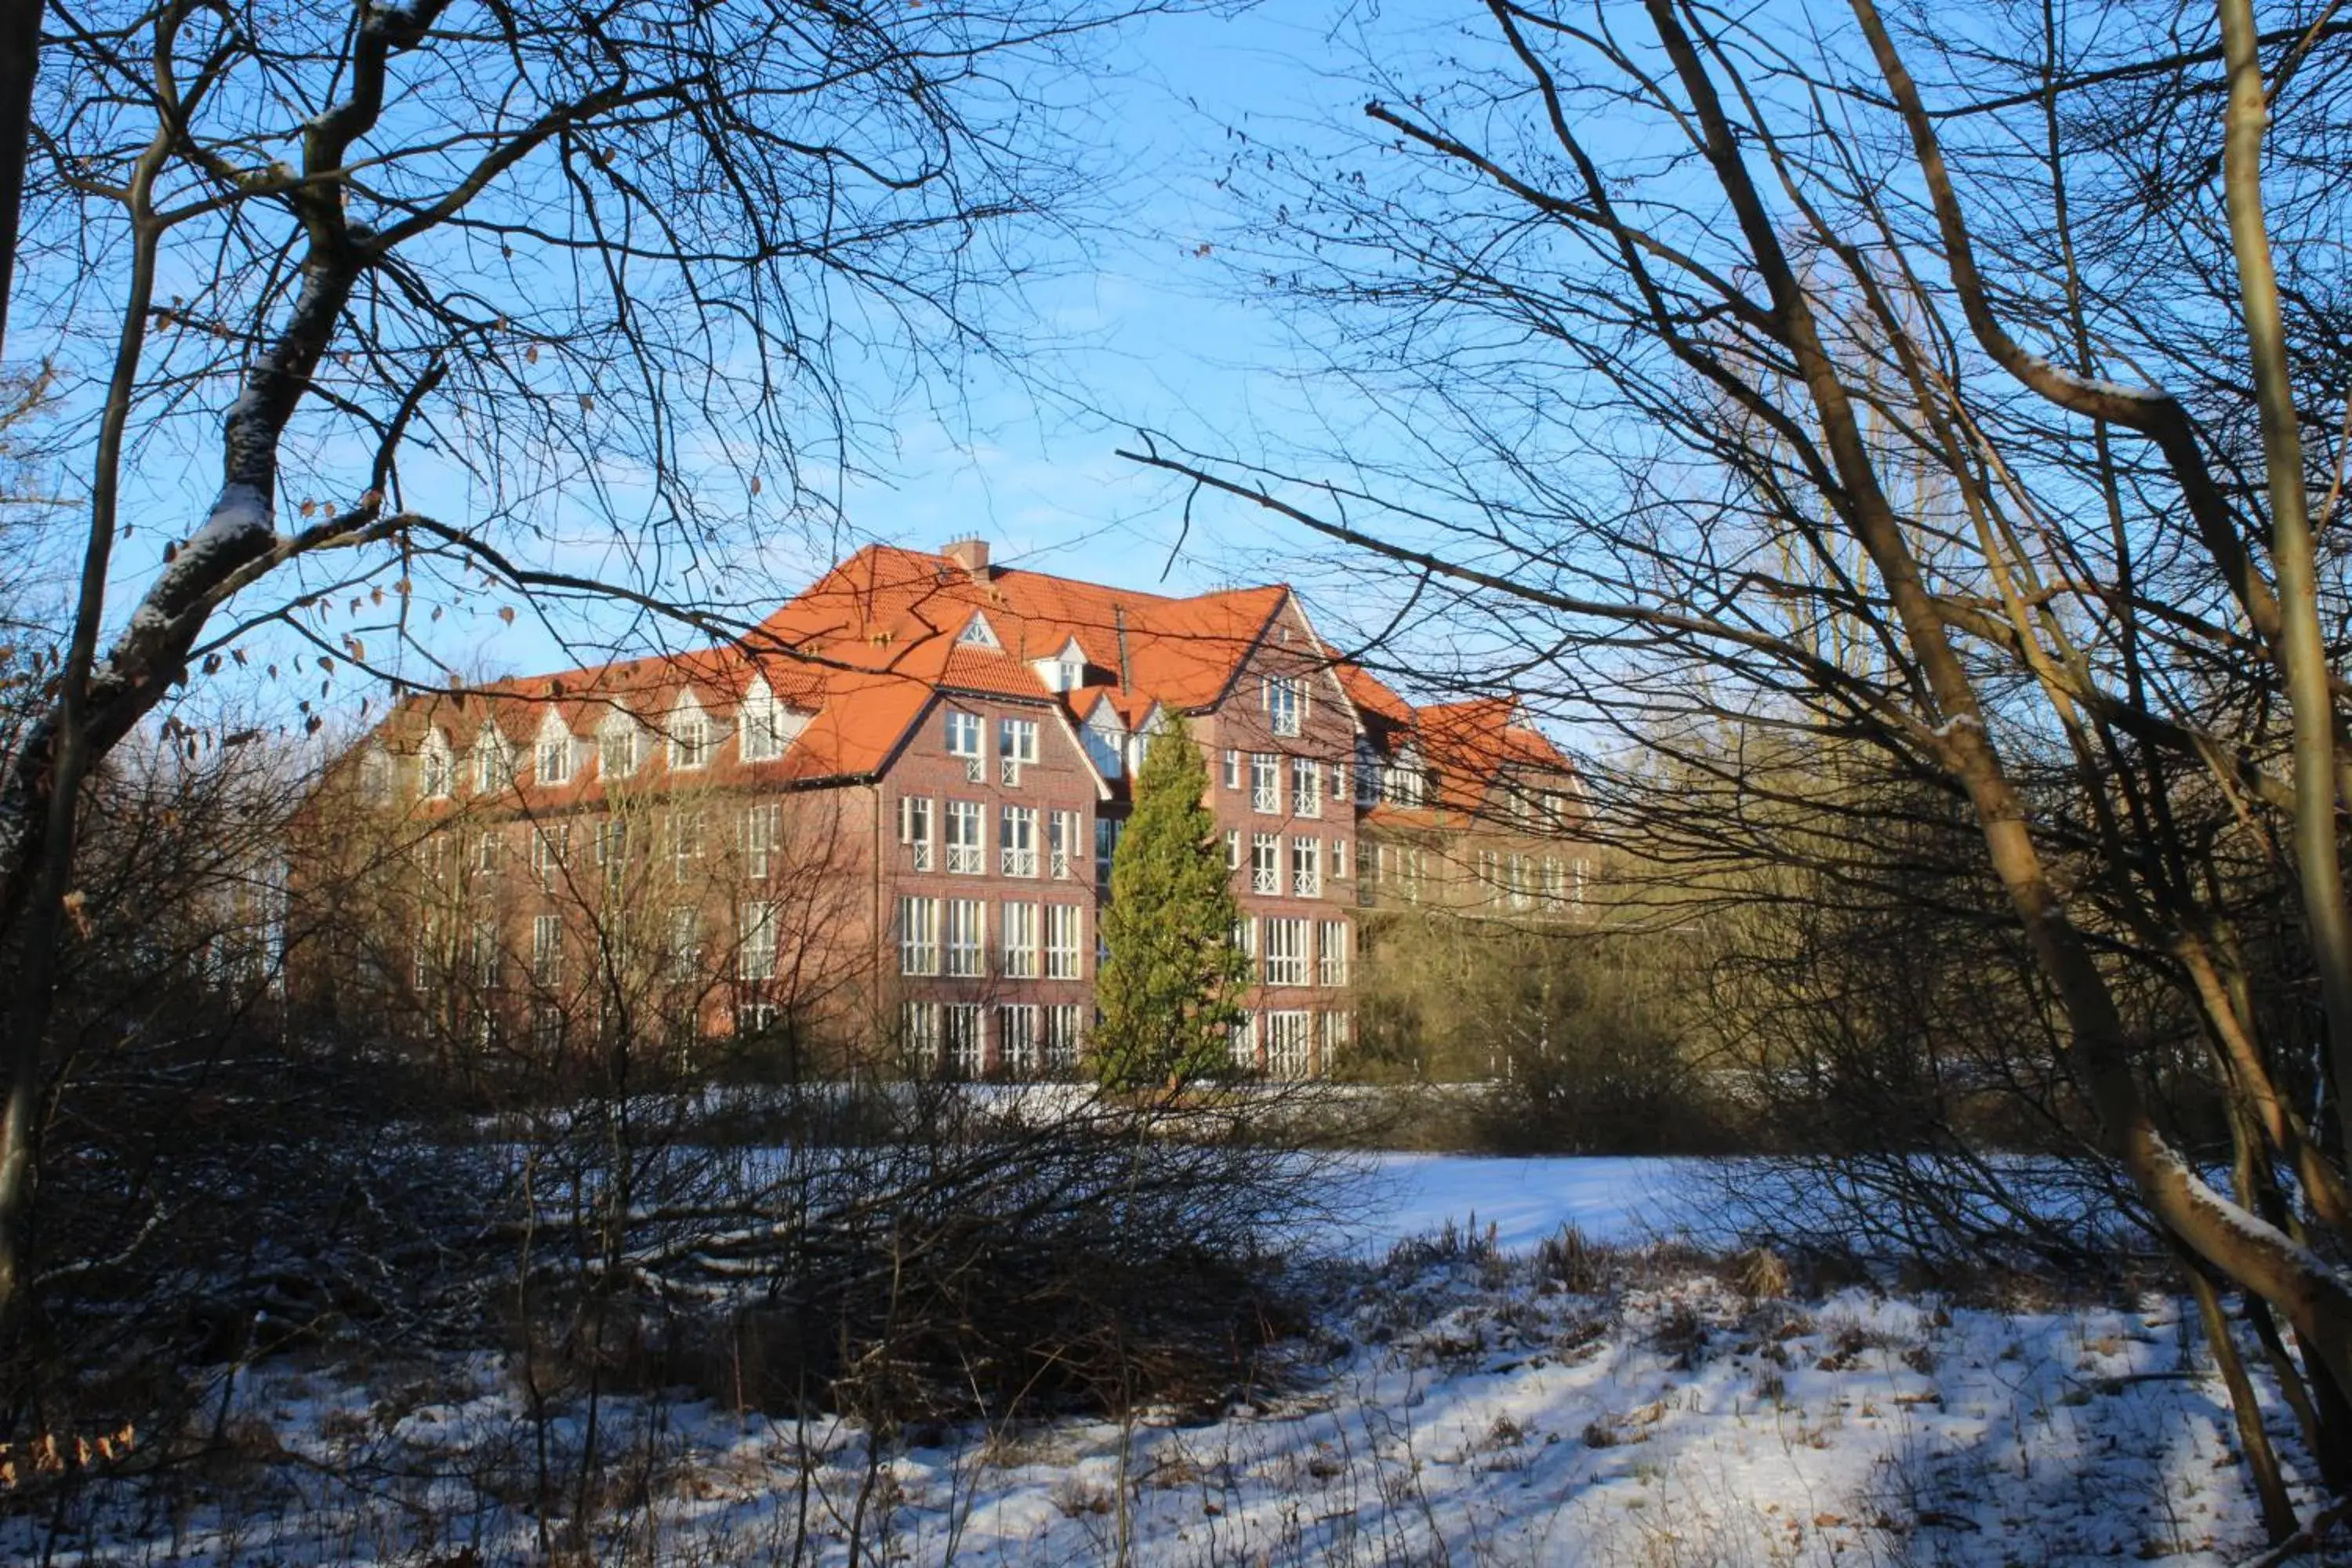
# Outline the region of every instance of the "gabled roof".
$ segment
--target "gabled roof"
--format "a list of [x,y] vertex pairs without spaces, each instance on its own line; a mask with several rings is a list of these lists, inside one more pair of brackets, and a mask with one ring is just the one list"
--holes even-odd
[[[695,778],[717,784],[740,777],[785,784],[872,776],[885,768],[934,701],[961,694],[1036,703],[1080,724],[1105,705],[1132,731],[1157,709],[1195,712],[1218,703],[1293,598],[1285,585],[1238,588],[1181,598],[1122,589],[1016,568],[969,567],[950,556],[876,544],[840,562],[738,642],[406,699],[381,731],[397,750],[414,750],[427,723],[443,729],[459,750],[491,719],[509,736],[533,736],[551,710],[578,736],[593,736],[616,708],[626,709],[658,739],[681,697],[688,695],[719,723],[730,723],[755,677],[806,722],[776,761],[744,765],[732,744],[721,744]],[[1381,748],[1415,740],[1444,776],[1477,776],[1506,762],[1566,770],[1567,763],[1501,699],[1415,710],[1368,670],[1339,660],[1333,674]],[[1075,643],[1086,654],[1089,683],[1057,694],[1041,669]],[[601,793],[597,768],[576,769],[574,783],[537,797],[555,803]],[[636,776],[642,779],[668,765],[658,742]],[[989,626],[995,646],[963,639],[977,619]]]
[[1476,809],[1495,781],[1511,773],[1535,772],[1572,775],[1572,765],[1550,741],[1522,721],[1517,697],[1490,697],[1423,707],[1414,712],[1412,730],[1427,764],[1438,773],[1437,802],[1459,809]]

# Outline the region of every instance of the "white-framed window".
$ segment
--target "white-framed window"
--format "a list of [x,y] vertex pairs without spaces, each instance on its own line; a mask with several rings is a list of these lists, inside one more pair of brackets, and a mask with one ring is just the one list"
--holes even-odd
[[931,797],[908,795],[900,798],[898,833],[899,842],[908,847],[910,870],[928,873],[934,868],[934,802]]
[[1270,985],[1303,986],[1309,983],[1309,921],[1303,918],[1266,918],[1261,922],[1265,950],[1265,980]]
[[1353,852],[1353,841],[1343,837],[1334,837],[1329,841],[1330,874],[1334,880],[1345,880],[1349,879],[1352,870]]
[[704,815],[698,810],[689,811],[680,810],[667,814],[667,828],[675,883],[684,884],[692,879],[694,862],[704,855]]
[[485,991],[499,989],[502,981],[502,948],[498,922],[493,919],[481,919],[473,923],[471,938],[473,976],[477,986]]
[[1506,886],[1512,909],[1525,910],[1534,906],[1528,858],[1520,852],[1512,852],[1507,858],[1506,868]]
[[542,913],[533,920],[531,973],[534,984],[542,986],[551,986],[561,983],[562,964],[562,935],[561,916]]
[[1400,879],[1407,902],[1419,902],[1425,867],[1425,852],[1418,847],[1399,850]]
[[542,727],[537,742],[534,761],[536,781],[542,785],[568,783],[572,775],[573,743],[570,732],[551,716],[550,722]]
[[1568,868],[1561,864],[1558,855],[1546,855],[1543,861],[1543,907],[1549,910],[1567,909],[1568,905]]
[[1385,767],[1382,775],[1382,797],[1388,804],[1404,806],[1418,806],[1423,804],[1427,778],[1417,756],[1407,752]]
[[959,635],[957,641],[963,645],[1001,650],[1002,645],[984,614],[976,610]]
[[478,739],[474,753],[477,793],[491,794],[510,786],[515,779],[514,763],[510,748],[495,729],[486,729]]
[[1083,1010],[1078,1004],[1055,1004],[1045,1008],[1043,1066],[1047,1072],[1067,1073],[1076,1070],[1080,1052],[1083,1025]]
[[1290,876],[1292,896],[1302,898],[1316,898],[1321,895],[1322,886],[1321,840],[1309,837],[1294,837],[1290,841]]
[[1124,774],[1127,733],[1116,712],[1105,702],[1097,705],[1081,732],[1082,744],[1099,773],[1107,778],[1118,778]]
[[1000,808],[999,856],[1001,876],[1035,878],[1039,871],[1038,839],[1039,812],[1034,807],[1005,805]]
[[1096,880],[1098,893],[1108,896],[1117,847],[1124,826],[1123,821],[1118,819],[1097,817],[1095,837]]
[[1022,980],[1037,978],[1040,972],[1040,905],[1033,901],[1007,900],[1000,905],[1003,976]]
[[478,874],[484,876],[495,875],[499,868],[502,848],[502,836],[497,829],[485,829],[478,834],[476,838],[475,868]]
[[1049,873],[1055,879],[1068,879],[1072,873],[1072,865],[1080,849],[1083,830],[1081,814],[1074,811],[1055,810],[1051,813],[1048,821],[1048,853]]
[[782,756],[789,737],[785,711],[762,680],[755,679],[747,691],[741,706],[739,748],[742,761],[748,763],[772,761]]
[[1281,810],[1279,757],[1266,753],[1253,753],[1250,759],[1251,788],[1251,808],[1255,813],[1277,814]]
[[1259,1067],[1257,1045],[1257,1015],[1244,1011],[1231,1026],[1229,1036],[1229,1057],[1234,1066],[1242,1071],[1255,1072]]
[[737,1000],[734,1008],[734,1021],[735,1034],[739,1039],[752,1039],[765,1035],[774,1028],[781,1014],[780,1006],[772,1001],[752,999]]
[[627,826],[625,819],[608,816],[596,824],[594,852],[607,889],[617,890],[623,883],[627,859]]
[[710,721],[699,706],[689,700],[683,703],[673,712],[668,738],[667,765],[674,770],[698,770],[707,765],[713,744]]
[[1228,748],[1223,751],[1223,787],[1229,791],[1236,791],[1241,787],[1242,769],[1241,753],[1237,749]]
[[982,806],[981,802],[951,799],[947,802],[946,823],[946,869],[951,874],[980,875],[984,873],[984,830]]
[[737,953],[737,977],[747,980],[770,980],[776,975],[778,954],[777,905],[772,901],[757,900],[741,904],[739,921],[740,942]]
[[417,939],[414,949],[412,980],[415,989],[423,991],[434,983],[442,960],[438,945],[438,922],[435,916],[428,914],[422,917],[417,929]]
[[394,795],[394,764],[390,755],[379,748],[371,748],[362,756],[359,770],[359,791],[363,801],[370,805],[380,805],[389,804]]
[[1327,1076],[1332,1071],[1335,1064],[1347,1049],[1352,1035],[1352,1015],[1343,1011],[1326,1011],[1319,1016],[1321,1037],[1318,1070]]
[[908,896],[898,900],[898,925],[900,950],[900,973],[908,975],[937,975],[940,972],[940,900],[932,897]]
[[1326,921],[1318,923],[1318,984],[1326,987],[1344,987],[1349,983],[1351,929],[1345,921]]
[[1263,697],[1270,731],[1277,736],[1297,736],[1303,732],[1306,699],[1302,683],[1295,676],[1267,675],[1263,681]]
[[1257,951],[1257,940],[1259,922],[1256,917],[1244,916],[1235,921],[1230,933],[1231,942],[1237,952],[1255,960]]
[[1242,857],[1242,845],[1240,829],[1226,829],[1223,835],[1223,840],[1226,869],[1235,871],[1240,868]]
[[1030,1004],[1001,1005],[996,1011],[998,1068],[1007,1075],[1018,1078],[1035,1077],[1039,1062],[1039,1006]]
[[1481,849],[1477,854],[1476,871],[1479,901],[1485,903],[1498,902],[1502,883],[1500,853],[1493,849]]
[[771,875],[772,856],[781,844],[781,805],[772,803],[749,806],[744,811],[741,832],[743,858],[746,878],[762,880]]
[[946,1069],[953,1076],[968,1079],[977,1078],[984,1072],[986,1058],[983,1007],[976,1003],[950,1003],[943,1007],[943,1030]]
[[955,899],[947,901],[946,972],[950,976],[970,978],[985,976],[986,903],[979,900]]
[[1270,1011],[1265,1015],[1266,1072],[1273,1078],[1301,1080],[1310,1075],[1311,1066],[1312,1014],[1303,1010]]
[[1291,759],[1291,792],[1295,815],[1309,817],[1320,816],[1322,805],[1322,773],[1320,763],[1309,758],[1295,757]]
[[967,782],[980,782],[984,765],[984,731],[981,715],[950,708],[945,716],[945,738],[948,755],[964,761]]
[[568,857],[570,830],[569,824],[538,826],[531,830],[530,851],[531,868],[542,889],[553,891]]
[[676,905],[667,910],[665,948],[669,975],[672,980],[689,981],[698,975],[701,961],[700,924],[698,910],[692,905]]
[[629,778],[634,774],[639,763],[638,728],[635,721],[624,713],[615,712],[608,716],[600,725],[598,735],[599,766],[601,776],[607,781]]
[[940,1005],[935,1001],[909,1000],[902,1005],[902,1029],[903,1042],[908,1059],[918,1064],[922,1070],[935,1072],[938,1068],[940,1052]]
[[1056,903],[1046,905],[1046,978],[1072,981],[1080,977],[1080,959],[1083,937],[1083,914],[1081,905]]
[[1034,720],[1002,718],[998,724],[998,747],[1000,783],[1008,787],[1018,786],[1024,768],[1035,765],[1038,759],[1038,723]]
[[456,767],[448,745],[436,729],[428,732],[420,750],[420,794],[426,799],[446,798],[453,793],[456,778]]
[[1275,894],[1280,892],[1280,837],[1271,833],[1258,832],[1252,835],[1251,848],[1251,889],[1254,893]]

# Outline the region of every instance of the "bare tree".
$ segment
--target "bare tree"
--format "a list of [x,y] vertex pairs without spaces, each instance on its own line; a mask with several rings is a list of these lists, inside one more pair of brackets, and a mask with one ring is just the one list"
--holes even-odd
[[[60,666],[26,736],[0,770],[0,937],[13,951],[0,1139],[0,1308],[19,1288],[14,1241],[28,1193],[39,1061],[85,777],[180,682],[217,668],[242,635],[269,625],[320,675],[341,667],[440,679],[419,638],[435,596],[500,584],[552,616],[567,598],[607,595],[647,616],[692,610],[705,633],[724,627],[710,568],[743,530],[820,516],[836,467],[855,457],[865,390],[989,346],[986,289],[1022,263],[1019,236],[1067,185],[1072,164],[1044,109],[1084,37],[1137,5],[997,0],[919,6],[767,4],[690,10],[646,0],[595,7],[445,0],[296,16],[173,3],[56,11],[42,47],[31,177],[11,343],[54,345],[91,389],[57,435],[88,467],[88,511],[74,542],[79,581]],[[220,466],[184,519],[125,496],[181,487],[175,472],[208,440]]]
[[[2268,33],[2238,4],[2205,20],[2170,6],[2101,8],[2094,26],[2031,6],[1901,38],[1867,0],[1804,41],[1700,5],[1648,0],[1640,26],[1612,7],[1489,1],[1479,41],[1444,64],[1381,57],[1360,142],[1267,165],[1257,271],[1334,323],[1333,357],[1388,419],[1386,442],[1306,463],[1207,461],[1160,441],[1134,455],[1386,562],[1450,627],[1465,666],[1689,763],[1727,812],[1644,805],[1656,841],[1765,858],[1796,810],[1824,832],[1809,853],[1834,870],[1835,805],[1867,811],[1897,796],[1821,791],[1741,761],[1741,746],[1776,737],[1834,774],[1851,752],[1963,808],[1985,878],[2059,1018],[2065,1066],[2138,1197],[2188,1254],[2292,1326],[2312,1396],[2295,1395],[2331,1479],[2346,1482],[2352,1296],[2326,1258],[2346,1245],[2347,932],[2337,845],[2352,755],[2330,654],[2345,626],[2341,560],[2325,548],[2347,455],[2333,410],[2347,386],[2338,255],[2348,210],[2325,170],[2347,129],[2332,86],[2352,64],[2332,7],[2286,8]],[[2235,1177],[2226,1192],[2169,1138],[2149,1087],[2158,1042],[2118,989],[2153,965],[2206,1031],[2231,1102]],[[2239,868],[2273,856],[2295,868],[2307,1002],[2332,1045],[2323,1076],[2255,1002]]]

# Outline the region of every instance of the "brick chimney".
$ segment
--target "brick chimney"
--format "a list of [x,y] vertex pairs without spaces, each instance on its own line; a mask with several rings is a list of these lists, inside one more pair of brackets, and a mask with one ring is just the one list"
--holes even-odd
[[990,546],[985,540],[975,536],[950,542],[942,546],[941,553],[958,564],[976,581],[986,582],[991,578]]

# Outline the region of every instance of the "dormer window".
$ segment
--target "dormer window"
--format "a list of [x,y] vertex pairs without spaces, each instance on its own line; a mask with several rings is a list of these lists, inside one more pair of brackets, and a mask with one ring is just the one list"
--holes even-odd
[[476,791],[481,794],[492,794],[510,786],[514,782],[514,761],[510,749],[494,726],[484,729],[478,740],[474,753]]
[[1042,683],[1051,691],[1066,694],[1075,690],[1084,684],[1087,663],[1084,650],[1076,637],[1066,640],[1061,650],[1051,658],[1035,660],[1033,665]]
[[709,719],[689,697],[673,713],[668,742],[668,765],[674,770],[697,770],[707,765],[713,744]]
[[536,782],[543,785],[568,783],[572,775],[572,738],[569,731],[551,711],[541,729],[536,743],[535,764]]
[[599,727],[599,768],[603,778],[608,782],[631,777],[635,771],[639,761],[637,724],[625,712],[614,711]]
[[1002,645],[984,614],[975,611],[957,637],[957,641],[960,645],[1001,650]]
[[426,799],[446,799],[454,792],[456,773],[455,763],[446,742],[437,729],[429,731],[420,750],[420,795]]
[[755,679],[742,703],[740,745],[743,762],[755,763],[775,760],[782,755],[792,735],[791,715],[770,691],[763,681]]
[[1106,702],[1098,705],[1081,732],[1084,746],[1098,771],[1107,778],[1121,777],[1125,771],[1125,752],[1126,731],[1113,709]]
[[362,759],[359,775],[360,791],[363,800],[372,805],[389,804],[393,792],[393,764],[391,757],[380,748],[371,748]]
[[1305,695],[1302,684],[1295,676],[1269,675],[1263,681],[1263,698],[1271,732],[1278,736],[1297,736],[1302,733],[1305,707]]

